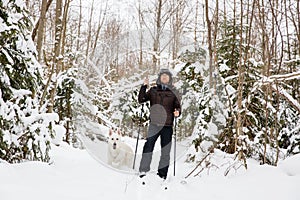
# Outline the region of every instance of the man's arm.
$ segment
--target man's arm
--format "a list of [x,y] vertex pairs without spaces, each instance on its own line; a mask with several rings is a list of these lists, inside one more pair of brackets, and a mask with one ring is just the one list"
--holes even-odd
[[149,100],[150,98],[150,92],[151,88],[147,93],[146,91],[147,87],[149,84],[149,79],[147,76],[144,81],[144,84],[141,86],[138,97],[138,101],[140,104],[145,102]]
[[140,89],[138,97],[138,101],[139,103],[143,103],[149,100],[150,98],[150,90],[147,92],[146,93],[147,85],[142,85]]
[[[174,92],[175,96],[174,107],[175,108],[174,115],[175,117],[179,117],[181,114],[181,98],[178,91],[176,89]],[[176,111],[178,111],[178,116],[176,116]]]

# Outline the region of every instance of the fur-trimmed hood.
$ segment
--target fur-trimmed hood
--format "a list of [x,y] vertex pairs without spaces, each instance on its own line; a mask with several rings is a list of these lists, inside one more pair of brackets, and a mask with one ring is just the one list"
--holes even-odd
[[173,85],[173,76],[169,69],[161,69],[158,75],[158,77],[156,83],[158,85],[162,85],[161,80],[161,75],[163,74],[167,74],[170,78],[170,80],[168,84],[166,85],[171,86]]

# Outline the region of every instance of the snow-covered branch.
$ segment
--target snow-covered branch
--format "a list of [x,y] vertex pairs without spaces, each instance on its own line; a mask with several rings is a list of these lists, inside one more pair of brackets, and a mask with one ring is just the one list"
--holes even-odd
[[300,114],[300,106],[299,102],[295,99],[289,94],[288,93],[285,89],[279,86],[273,85],[272,86],[272,90],[277,91],[279,92],[277,93],[281,94],[279,95],[285,98]]
[[275,80],[278,81],[290,80],[300,78],[300,71],[295,72],[286,74],[284,74],[274,75],[267,77],[266,81],[269,82],[274,82]]

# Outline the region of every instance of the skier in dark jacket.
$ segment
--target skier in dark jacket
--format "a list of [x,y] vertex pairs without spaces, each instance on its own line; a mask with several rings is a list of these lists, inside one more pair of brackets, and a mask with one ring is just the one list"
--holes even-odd
[[146,90],[149,83],[148,77],[145,79],[144,83],[141,87],[138,98],[139,104],[150,100],[150,123],[147,136],[146,143],[144,144],[142,157],[139,169],[140,177],[143,178],[150,169],[151,159],[152,161],[152,155],[156,140],[157,140],[160,135],[161,143],[161,155],[157,174],[161,179],[166,179],[168,171],[170,160],[170,155],[171,145],[173,130],[173,123],[174,117],[178,117],[181,112],[180,98],[178,92],[172,84],[172,76],[171,72],[167,69],[162,69],[159,74],[156,82],[156,86],[152,87],[147,91]]

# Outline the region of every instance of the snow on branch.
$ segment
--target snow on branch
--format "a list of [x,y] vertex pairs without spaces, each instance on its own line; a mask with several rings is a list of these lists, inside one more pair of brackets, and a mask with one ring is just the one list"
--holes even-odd
[[288,93],[286,90],[279,86],[273,85],[272,84],[272,89],[275,91],[279,90],[278,91],[279,94],[281,94],[279,95],[285,98],[300,114],[300,106],[299,102],[295,99],[289,94]]
[[[300,71],[295,72],[286,74],[278,75],[273,75],[268,77],[264,77],[262,78],[262,82],[259,84],[257,85],[259,86],[267,84],[272,83],[275,81],[279,81],[290,80],[300,78]],[[272,90],[276,92],[278,89],[278,93],[284,98],[300,113],[300,106],[299,102],[295,99],[283,88],[275,84],[274,84],[270,87],[272,87]]]
[[269,76],[267,79],[268,82],[273,82],[275,80],[279,81],[288,80],[300,78],[300,71],[296,71],[298,72],[288,73],[289,74],[275,75]]
[[90,64],[90,65],[96,72],[100,77],[100,78],[104,83],[108,89],[110,91],[111,91],[111,87],[107,80],[105,78],[105,74],[102,73],[92,61],[88,58],[86,59],[88,64]]

